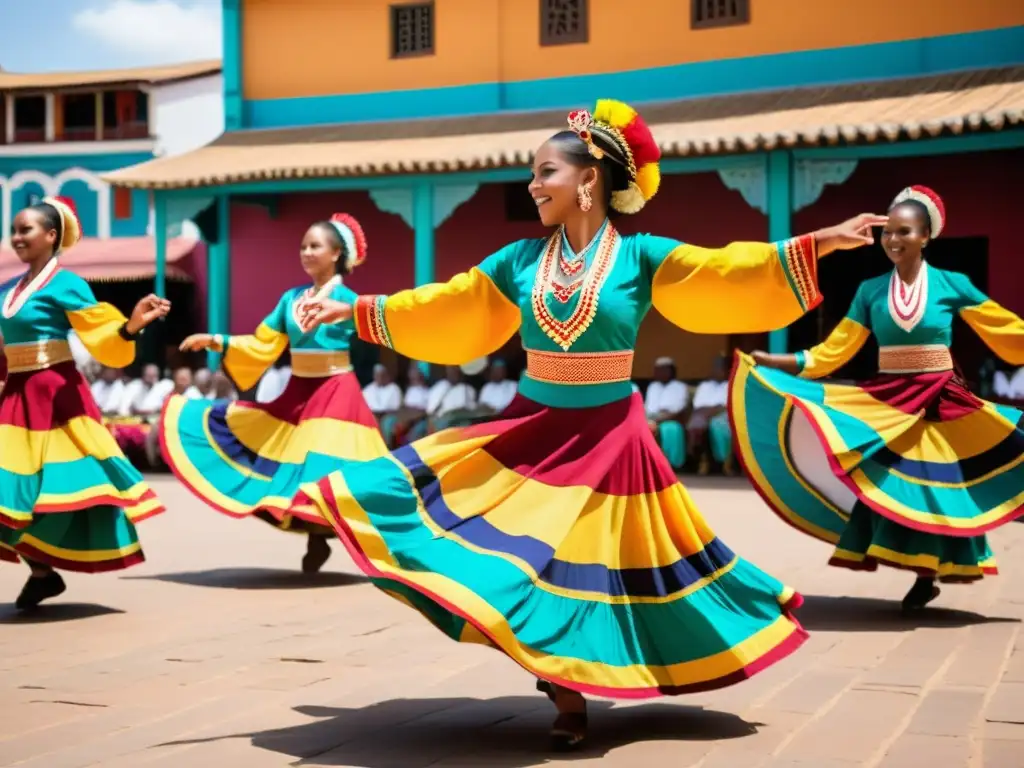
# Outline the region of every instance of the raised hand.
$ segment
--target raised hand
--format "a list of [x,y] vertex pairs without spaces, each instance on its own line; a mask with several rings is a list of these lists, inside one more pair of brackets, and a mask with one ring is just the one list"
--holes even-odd
[[150,294],[139,301],[133,310],[131,315],[126,324],[126,328],[129,334],[136,334],[155,320],[166,316],[170,312],[171,304],[167,299],[158,297],[154,294]]
[[204,333],[194,334],[187,337],[179,346],[179,350],[183,352],[195,352],[209,349],[217,347],[216,339],[213,335]]
[[850,250],[875,243],[873,228],[882,226],[889,220],[887,215],[864,213],[852,218],[837,225],[819,231],[816,235],[820,257],[837,250]]
[[346,320],[352,317],[353,310],[351,305],[327,298],[316,298],[304,302],[301,308],[301,321],[300,326],[303,332],[308,333],[323,324],[332,324]]

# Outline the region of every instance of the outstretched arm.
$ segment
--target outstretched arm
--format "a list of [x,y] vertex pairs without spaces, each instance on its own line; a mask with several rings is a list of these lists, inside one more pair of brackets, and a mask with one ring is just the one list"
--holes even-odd
[[664,316],[679,327],[697,333],[754,333],[774,330],[787,326],[821,302],[817,279],[817,260],[836,250],[855,248],[873,242],[872,227],[884,222],[886,217],[864,214],[837,226],[777,243],[736,242],[719,249],[706,249],[663,238],[646,237],[645,254],[652,269],[652,303]]
[[323,322],[336,322],[354,314],[357,333],[364,341],[394,349],[409,358],[435,364],[458,365],[480,357],[501,347],[518,330],[521,320],[520,310],[510,297],[510,274],[515,253],[521,244],[515,243],[495,253],[478,266],[455,276],[447,282],[431,284],[389,295],[360,295],[353,308],[326,301],[309,303],[305,330]]
[[991,299],[975,287],[965,275],[955,273],[954,280],[959,296],[959,314],[994,353],[1007,362],[1014,365],[1024,365],[1024,320],[1012,312]]

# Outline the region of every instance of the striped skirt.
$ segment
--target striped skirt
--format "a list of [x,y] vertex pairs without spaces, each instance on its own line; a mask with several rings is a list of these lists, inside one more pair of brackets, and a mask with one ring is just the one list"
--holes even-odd
[[738,452],[749,478],[771,508],[787,522],[810,535],[835,546],[830,564],[858,570],[875,570],[879,563],[947,581],[972,581],[998,571],[984,533],[1024,513],[1024,415],[1017,409],[985,402],[970,393],[952,372],[880,377],[861,386],[807,381],[776,370],[755,366],[749,357],[740,355],[732,375],[730,406]]
[[134,524],[164,510],[137,470],[125,458],[104,422],[87,384],[71,361],[38,371],[10,373],[0,397],[0,559],[17,562],[18,555],[68,571],[99,572],[126,568],[145,560]]
[[302,489],[298,503],[314,505],[329,520],[359,567],[385,592],[416,609],[449,637],[462,642],[485,644],[501,650],[535,676],[578,691],[619,698],[640,698],[713,689],[742,681],[800,647],[807,635],[788,611],[801,602],[798,594],[734,553],[711,530],[672,471],[648,428],[641,397],[636,396],[595,408],[565,410],[546,407],[519,396],[497,421],[441,431],[367,463],[351,464]]
[[301,484],[318,479],[342,466],[345,462],[369,460],[388,452],[373,415],[366,404],[356,376],[351,372],[324,378],[291,377],[283,393],[271,403],[190,400],[179,396],[168,399],[161,418],[161,442],[164,459],[181,482],[213,509],[235,518],[255,516],[282,530],[333,534],[316,509],[291,503]]

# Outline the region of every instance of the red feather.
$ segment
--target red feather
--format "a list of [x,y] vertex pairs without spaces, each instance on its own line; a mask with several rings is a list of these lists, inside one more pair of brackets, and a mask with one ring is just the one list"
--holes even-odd
[[633,154],[635,163],[638,168],[660,159],[661,155],[660,149],[649,128],[638,113],[622,131],[623,135],[630,147]]

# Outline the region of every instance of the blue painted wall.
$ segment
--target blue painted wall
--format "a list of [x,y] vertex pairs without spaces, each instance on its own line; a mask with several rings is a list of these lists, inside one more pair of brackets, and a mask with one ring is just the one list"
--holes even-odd
[[[601,97],[621,98],[636,103],[765,90],[917,76],[970,69],[1024,64],[1024,26],[897,42],[712,61],[608,74],[365,94],[242,101],[241,127],[254,129],[481,114],[586,105]],[[225,57],[225,81],[229,71],[238,75],[238,64]],[[236,90],[229,96],[235,109],[239,98]],[[241,56],[240,44],[234,43],[234,51]],[[226,39],[238,40],[226,31]]]

